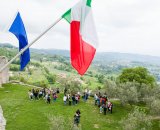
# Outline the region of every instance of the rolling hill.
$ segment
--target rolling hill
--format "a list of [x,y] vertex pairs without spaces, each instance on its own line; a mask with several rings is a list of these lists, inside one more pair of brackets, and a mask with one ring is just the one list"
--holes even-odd
[[[149,64],[160,65],[160,57],[156,56],[145,55],[135,54],[126,53],[112,52],[97,52],[94,59],[94,62],[98,62],[104,64],[108,63],[109,62],[121,61],[128,62],[136,62],[145,63]],[[67,58],[71,57],[70,56],[70,52],[67,50],[51,49],[39,49],[31,48],[31,54],[34,53],[42,54],[47,55],[58,55],[63,56]],[[12,45],[8,43],[0,43],[0,48],[10,48],[15,49],[17,48]]]

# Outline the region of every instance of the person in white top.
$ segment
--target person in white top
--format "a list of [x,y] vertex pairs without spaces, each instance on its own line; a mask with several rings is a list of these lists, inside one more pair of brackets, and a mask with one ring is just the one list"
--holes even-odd
[[67,102],[67,96],[65,94],[63,98],[64,104],[65,106]]
[[98,97],[97,94],[94,95],[95,105],[97,105],[97,101]]
[[29,90],[28,95],[29,95],[29,99],[33,100],[33,92],[32,94],[31,90]]

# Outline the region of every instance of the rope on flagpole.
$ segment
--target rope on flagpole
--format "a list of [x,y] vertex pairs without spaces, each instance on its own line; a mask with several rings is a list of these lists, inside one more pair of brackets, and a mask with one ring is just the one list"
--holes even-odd
[[43,31],[45,32],[43,32],[29,44],[26,46],[24,47],[26,48],[24,48],[13,58],[6,64],[1,68],[0,67],[0,72],[1,72],[8,66],[18,57],[32,45],[38,40],[45,34],[53,27],[63,18],[61,17],[59,18],[45,30]]

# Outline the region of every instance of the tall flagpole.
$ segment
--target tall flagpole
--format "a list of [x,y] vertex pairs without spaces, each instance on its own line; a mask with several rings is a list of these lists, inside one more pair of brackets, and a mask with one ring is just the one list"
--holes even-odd
[[32,45],[38,40],[45,34],[53,27],[63,18],[61,17],[58,19],[45,30],[36,38],[29,44],[26,46],[24,47],[26,48],[24,48],[13,58],[6,64],[1,68],[0,67],[0,72],[1,72],[8,66],[18,57]]

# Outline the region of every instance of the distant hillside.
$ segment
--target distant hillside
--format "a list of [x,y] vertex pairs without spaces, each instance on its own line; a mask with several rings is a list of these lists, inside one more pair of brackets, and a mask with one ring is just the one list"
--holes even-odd
[[64,50],[54,49],[39,49],[31,48],[31,52],[41,53],[46,54],[56,55],[60,55],[66,57],[70,57],[70,54],[68,50]]
[[[94,62],[99,62],[105,64],[105,63],[118,61],[137,62],[152,64],[160,65],[160,57],[145,55],[134,54],[113,52],[99,52],[95,54]],[[70,57],[70,52],[67,50],[50,49],[31,49],[32,52],[42,53],[47,54],[56,55],[60,55],[66,57]]]
[[[95,54],[94,62],[106,63],[111,62],[119,61],[136,62],[140,62],[144,63],[160,65],[160,57],[146,55],[134,54],[125,53],[111,52],[99,52]],[[60,55],[66,57],[70,57],[70,52],[67,50],[50,49],[32,49],[30,50],[34,52],[41,53],[55,55]]]
[[124,53],[108,52],[100,52],[96,54],[95,59],[96,62],[107,62],[120,61],[135,62],[139,62],[153,64],[160,65],[160,57],[154,56],[145,55],[135,54]]
[[17,48],[9,43],[0,43],[0,47],[13,48]]
[[[110,62],[120,61],[129,62],[138,62],[152,64],[160,65],[160,57],[145,55],[134,54],[113,52],[98,52],[95,57],[94,60],[95,63],[99,62],[100,63],[104,64]],[[70,56],[70,52],[67,50],[51,49],[35,49],[31,48],[31,54],[32,52],[46,55],[48,54],[51,55],[59,55],[69,58]],[[5,44],[0,44],[0,47],[15,48],[17,48],[12,45],[7,43]]]

